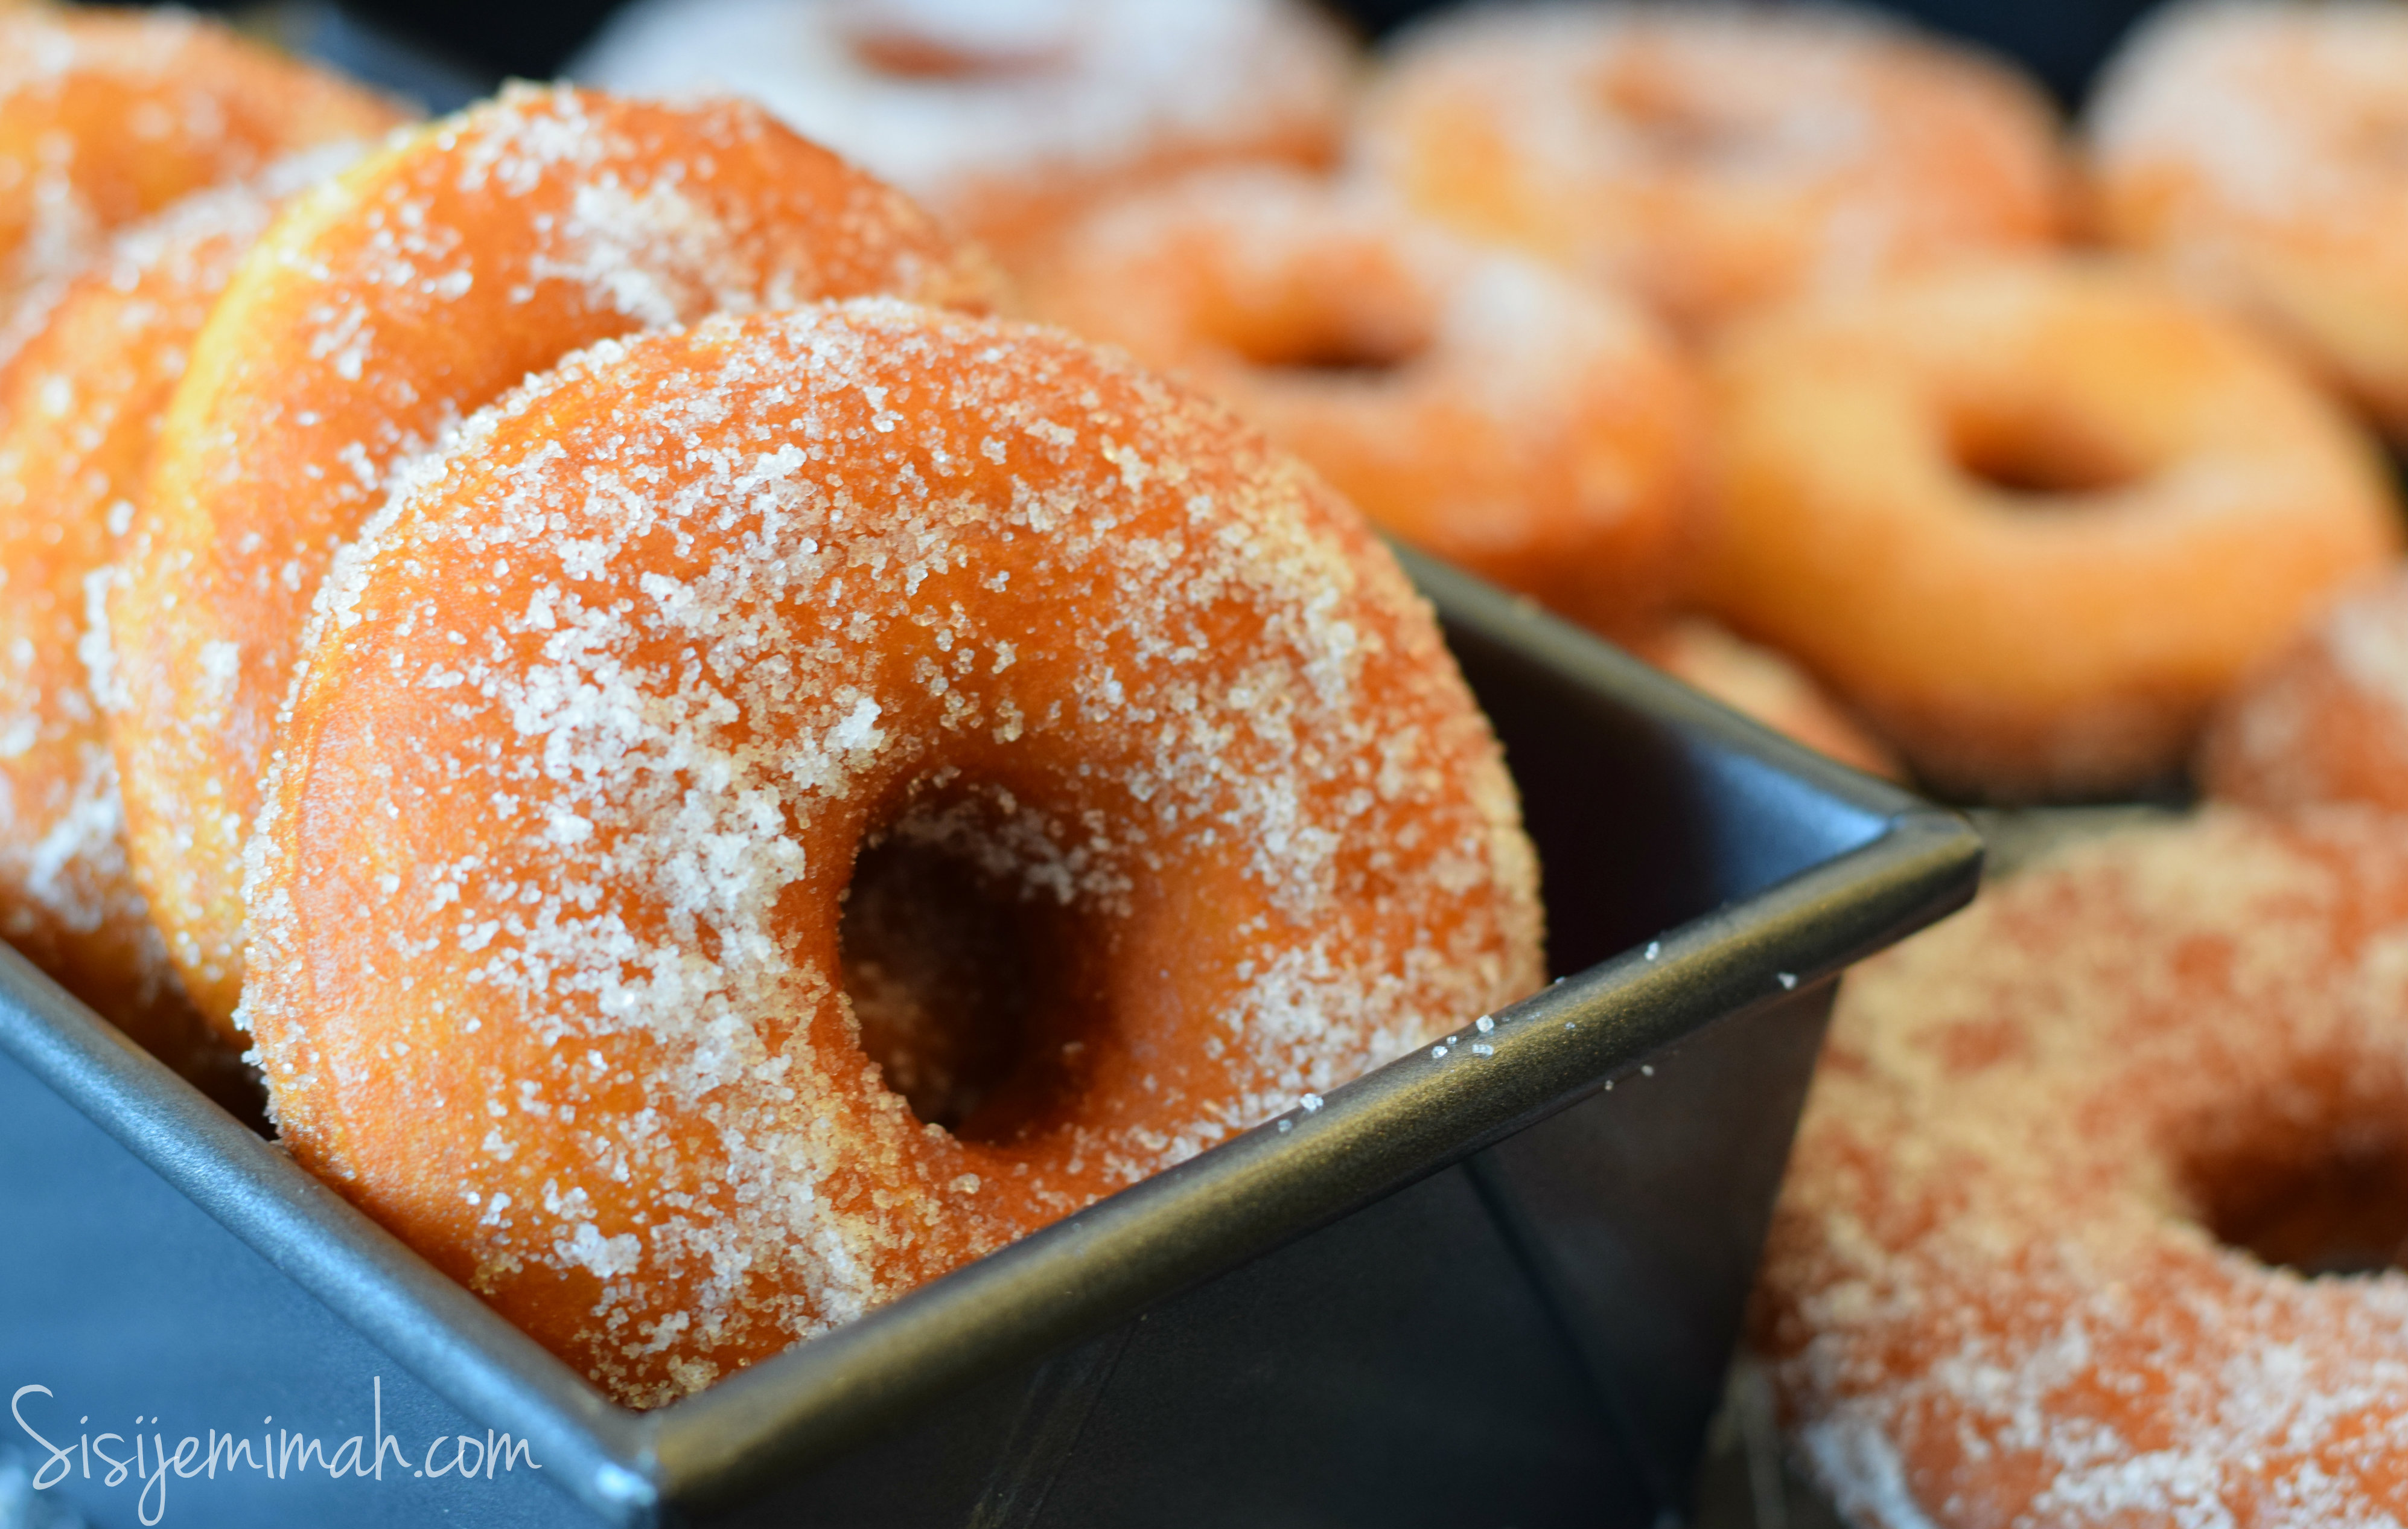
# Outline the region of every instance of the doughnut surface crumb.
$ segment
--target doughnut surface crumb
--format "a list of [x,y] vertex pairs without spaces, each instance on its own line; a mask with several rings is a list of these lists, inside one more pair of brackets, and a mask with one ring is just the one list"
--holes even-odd
[[[601,343],[468,422],[450,450],[423,463],[331,578],[251,850],[249,1021],[294,1156],[621,1399],[649,1406],[688,1392],[1280,1112],[1540,984],[1535,866],[1496,746],[1418,599],[1350,508],[1230,416],[1058,333],[867,300]],[[897,843],[949,859],[1058,955],[1012,1064],[952,1132],[918,1118],[866,1051],[838,944],[855,861]]]
[[2408,1222],[2408,837],[2385,817],[2343,808],[2280,822],[2214,809],[2193,822],[2120,834],[2068,852],[1986,891],[1972,910],[1850,973],[1774,1223],[1754,1322],[1803,1452],[1853,1521],[1885,1529],[2161,1524],[2279,1529],[2408,1523],[2408,1277],[2399,1271]]
[[460,420],[571,351],[607,337],[703,316],[874,293],[982,307],[991,294],[992,269],[904,197],[741,102],[677,108],[560,88],[522,87],[408,137],[285,211],[237,271],[200,336],[161,434],[150,483],[109,599],[120,705],[111,722],[135,867],[188,992],[209,1018],[226,1026],[240,988],[240,855],[306,613],[335,552],[383,500],[397,465],[435,447]]

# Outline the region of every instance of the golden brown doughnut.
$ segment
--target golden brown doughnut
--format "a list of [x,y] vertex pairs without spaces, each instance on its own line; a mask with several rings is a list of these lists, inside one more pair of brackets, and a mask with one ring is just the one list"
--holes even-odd
[[[258,173],[289,152],[328,141],[375,138],[404,119],[398,107],[325,73],[239,38],[223,25],[179,11],[27,7],[0,11],[0,313],[35,289],[65,280],[100,253],[111,230],[157,212],[194,190]],[[9,330],[0,322],[0,360],[8,347]]]
[[[654,332],[595,347],[469,423],[452,450],[423,464],[332,579],[252,847],[246,1013],[294,1156],[624,1401],[665,1403],[1254,1125],[1541,983],[1533,859],[1496,745],[1419,600],[1350,507],[1232,417],[1064,334],[872,299]],[[883,1084],[846,998],[838,912],[867,845],[942,858],[1039,950],[1011,1063],[949,1132]]]
[[178,1069],[207,1079],[232,1058],[186,1003],[126,860],[117,772],[87,660],[107,677],[107,632],[88,627],[88,606],[138,498],[162,418],[191,344],[232,272],[284,196],[340,167],[357,151],[335,146],[280,166],[258,180],[201,193],[121,236],[93,269],[66,288],[42,331],[0,371],[0,933],[79,998]]
[[2408,1210],[2408,844],[2394,819],[2333,809],[2286,822],[2222,812],[2083,846],[1988,889],[1972,910],[1848,974],[1768,1245],[1755,1326],[1797,1442],[1851,1522],[1888,1529],[2222,1525],[2236,1529],[2315,1529],[2408,1522],[2408,1279],[2400,1271]]
[[524,86],[388,149],[289,210],[237,273],[199,339],[169,415],[124,572],[108,596],[122,709],[112,720],[134,863],[187,989],[205,1015],[225,1022],[237,1000],[241,916],[239,858],[303,618],[333,552],[378,504],[394,464],[431,446],[460,418],[576,347],[635,328],[826,296],[887,291],[939,302],[982,302],[988,270],[899,195],[739,103],[677,108]]
[[2127,791],[2181,766],[2213,702],[2342,587],[2396,555],[2399,513],[2372,443],[2254,335],[2139,274],[2085,262],[1967,267],[1768,317],[1722,347],[1712,367],[1718,435],[1716,517],[1701,576],[1704,602],[1739,629],[1794,655],[1838,690],[1926,780],[1962,794],[2003,798]]
[[2354,802],[2408,813],[2408,580],[2396,567],[2384,580],[2344,599],[2225,700],[2202,743],[2196,771],[2201,790],[2220,800],[2269,810],[2289,810],[2319,803]]
[[1252,160],[1324,166],[1339,154],[1356,50],[1320,7],[1297,0],[1027,0],[1006,6],[919,0],[641,0],[622,9],[567,69],[572,79],[647,96],[717,90],[759,101],[801,133],[836,149],[919,198],[953,226],[982,240],[1015,271],[1041,257],[1054,234],[1085,209],[1203,166]]
[[2111,63],[2089,119],[2099,220],[2112,240],[2159,256],[2185,279],[2257,317],[2375,413],[2395,436],[2408,438],[2408,171],[2401,145],[2408,127],[2408,13],[2392,4],[2351,0],[2304,5],[2192,1],[2161,8]]
[[1727,706],[1803,745],[1868,773],[1902,780],[1904,768],[1889,750],[1874,739],[1798,666],[1778,652],[1743,640],[1716,624],[1698,616],[1683,616],[1632,639],[1630,650],[1649,663]]
[[1650,625],[1682,596],[1695,547],[1704,446],[1703,401],[1688,362],[1642,311],[1510,252],[1469,245],[1382,199],[1290,172],[1250,169],[1202,176],[1105,209],[1064,237],[1060,253],[1025,284],[1031,310],[1192,379],[1254,420],[1390,531],[1600,629],[1627,634]]
[[1479,237],[1531,250],[1616,289],[1637,292],[1684,330],[1707,331],[1744,310],[1799,294],[1851,289],[1971,251],[2027,249],[2055,239],[2063,221],[2063,180],[2053,112],[2037,90],[1998,64],[1862,12],[1816,6],[1554,4],[1460,7],[1404,35],[1364,110],[1364,158],[1421,210]]

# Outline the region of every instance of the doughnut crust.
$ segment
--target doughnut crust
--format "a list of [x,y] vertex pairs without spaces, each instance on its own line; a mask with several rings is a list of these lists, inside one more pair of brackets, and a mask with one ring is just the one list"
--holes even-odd
[[[864,300],[599,344],[470,423],[452,451],[423,465],[332,580],[251,851],[249,1021],[294,1155],[612,1393],[638,1406],[669,1401],[1244,1129],[1540,983],[1534,863],[1496,746],[1418,599],[1344,501],[1228,415],[1059,333]],[[1015,1069],[954,1132],[917,1118],[866,1053],[838,959],[839,906],[864,844],[903,842],[953,858],[1051,931],[1042,996]]]
[[405,119],[399,107],[335,77],[239,38],[223,25],[180,11],[31,7],[0,10],[0,360],[9,347],[7,309],[31,288],[66,279],[101,253],[110,230],[134,223],[206,186],[258,174],[279,157],[319,143],[378,137]]
[[2324,803],[2354,802],[2395,812],[2408,812],[2408,579],[2397,571],[2342,601],[2225,700],[2201,743],[2196,772],[2201,791],[2221,800],[2272,812]]
[[379,503],[394,463],[429,448],[457,421],[575,348],[637,328],[831,296],[892,293],[935,302],[983,302],[988,270],[896,194],[739,103],[675,109],[565,90],[520,89],[396,144],[288,210],[244,264],[202,333],[164,426],[148,493],[109,603],[122,708],[112,721],[134,863],[188,992],[211,1019],[226,1022],[239,992],[240,854],[305,613],[334,552]]
[[2061,228],[2064,180],[2053,112],[2036,89],[2000,65],[1863,12],[1834,6],[1555,4],[1463,7],[1404,34],[1363,110],[1363,158],[1419,209],[1479,238],[1532,251],[1613,288],[1638,294],[1685,332],[1707,333],[1745,311],[1793,296],[1864,286],[1969,252],[2027,249],[2052,241]]
[[[1893,1529],[2212,1524],[2240,1529],[2316,1529],[2408,1523],[2408,1282],[2400,1270],[2399,1186],[2408,1151],[2408,843],[2395,822],[2346,808],[2280,823],[2226,811],[2086,845],[1988,890],[1971,911],[1849,973],[1767,1248],[1756,1326],[1796,1437],[1853,1522]],[[2266,1261],[2383,1271],[2306,1277]]]
[[1338,155],[1355,62],[1351,42],[1321,7],[1293,0],[1053,0],[998,6],[941,0],[640,0],[623,8],[568,68],[575,79],[647,96],[716,91],[758,100],[794,127],[893,181],[996,253],[1015,273],[1040,257],[1053,234],[1085,209],[1202,166],[1253,160],[1324,167]]
[[1105,209],[1064,237],[1060,254],[1025,285],[1033,310],[1193,380],[1258,423],[1391,532],[1599,629],[1627,635],[1651,624],[1683,595],[1696,547],[1705,446],[1703,396],[1686,358],[1645,311],[1512,252],[1472,245],[1377,196],[1292,173],[1260,168],[1199,176]]
[[200,193],[121,236],[93,269],[66,288],[41,332],[0,373],[0,933],[62,984],[164,1060],[200,1081],[223,1074],[235,1056],[189,1008],[126,859],[117,772],[90,663],[104,689],[109,673],[107,632],[88,621],[94,596],[142,490],[154,442],[191,344],[238,263],[286,196],[355,159],[357,148],[333,145],[286,162],[260,179]]
[[2306,6],[2195,0],[2160,8],[2110,63],[2091,114],[2089,137],[2100,224],[2111,241],[2160,258],[2188,281],[2254,315],[2378,417],[2394,437],[2408,440],[2408,159],[2399,148],[2408,115],[2408,15],[2395,5],[2345,0]]
[[1771,315],[1729,336],[1710,365],[1718,434],[1715,515],[1701,578],[1706,603],[1741,631],[1793,654],[1836,688],[1928,783],[1969,796],[2007,799],[2128,791],[2182,765],[2216,699],[2284,643],[2336,591],[2398,555],[2398,510],[2372,442],[2252,333],[2143,274],[2099,264],[2020,262],[1959,267]]

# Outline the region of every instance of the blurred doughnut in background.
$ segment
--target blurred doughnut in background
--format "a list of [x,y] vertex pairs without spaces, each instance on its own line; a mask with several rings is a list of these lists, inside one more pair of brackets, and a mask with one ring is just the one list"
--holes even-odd
[[1029,275],[1025,291],[1033,311],[1191,380],[1261,425],[1394,534],[1601,630],[1627,635],[1650,627],[1683,596],[1694,551],[1704,443],[1703,403],[1687,360],[1642,310],[1512,252],[1469,243],[1360,185],[1339,186],[1296,172],[1264,168],[1211,173],[1105,209],[1064,237],[1060,256]]
[[0,362],[31,335],[49,296],[101,254],[112,231],[155,213],[192,191],[259,173],[281,155],[319,143],[378,136],[402,118],[397,104],[234,35],[223,24],[170,9],[149,12],[27,6],[0,9]]
[[2062,231],[2066,182],[2053,110],[2039,92],[2005,66],[1866,12],[1826,8],[1554,4],[1449,10],[1398,40],[1364,109],[1363,158],[1418,209],[1469,234],[1532,251],[1598,281],[1635,292],[1684,330],[1703,333],[1751,309],[1803,294],[1853,289],[1964,252],[2045,245]]
[[1742,639],[1711,620],[1690,614],[1666,624],[1630,642],[1632,653],[1697,690],[1767,727],[1833,759],[1867,772],[1896,780],[1904,778],[1904,768],[1893,752],[1876,740],[1793,660],[1771,649]]
[[2059,259],[1968,267],[1780,312],[1733,333],[1713,357],[1718,517],[1703,572],[1706,603],[1740,629],[1798,655],[1864,714],[1926,781],[1964,797],[2010,800],[2128,793],[2179,769],[2214,702],[2344,586],[2399,555],[2399,510],[2372,441],[2257,336],[2141,272]]
[[854,158],[1015,266],[1064,221],[1098,200],[1206,164],[1254,159],[1326,166],[1337,152],[1354,64],[1353,46],[1332,20],[1297,0],[637,0],[566,65],[571,78],[614,91],[664,96],[721,90],[754,97],[800,132]]
[[2108,71],[2090,120],[2100,223],[2112,240],[2160,257],[2185,280],[2249,313],[2358,399],[2394,436],[2408,439],[2408,7],[2377,0],[2285,6],[2258,0],[2210,0],[2165,8],[2133,37]]
[[2408,813],[2408,574],[2395,569],[2386,579],[2343,600],[2229,697],[2205,737],[2196,772],[2202,791],[2217,799],[2271,811],[2289,811],[2323,803],[2350,802]]

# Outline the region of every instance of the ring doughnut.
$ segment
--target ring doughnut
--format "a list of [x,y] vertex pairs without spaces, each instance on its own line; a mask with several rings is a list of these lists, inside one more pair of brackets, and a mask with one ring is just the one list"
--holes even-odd
[[[0,9],[0,310],[73,274],[102,252],[109,231],[163,210],[189,192],[259,173],[287,153],[327,141],[377,138],[404,119],[397,107],[346,81],[243,40],[223,26],[182,12],[29,7]],[[10,347],[7,328],[0,326],[0,360]]]
[[1354,50],[1331,21],[1298,0],[1029,0],[1008,6],[966,6],[944,0],[641,0],[620,12],[568,69],[572,78],[635,94],[680,94],[708,87],[758,99],[799,132],[839,150],[904,189],[1019,269],[1081,209],[1198,166],[1233,160],[1271,160],[1318,167],[1336,158],[1348,102]]
[[186,1003],[126,859],[116,767],[86,659],[107,663],[106,633],[87,629],[88,593],[108,564],[136,498],[185,353],[234,269],[283,198],[356,158],[356,148],[333,145],[279,166],[259,179],[199,193],[122,235],[93,269],[66,288],[45,326],[0,372],[0,573],[8,595],[0,611],[0,934],[119,1028],[198,1081],[213,1080],[232,1057]]
[[2281,822],[2212,809],[2202,819],[2091,843],[1992,887],[1970,912],[1849,973],[1773,1223],[1753,1324],[1796,1438],[1850,1522],[1887,1529],[2217,1523],[2240,1529],[2317,1529],[2408,1522],[2408,1278],[2395,1268],[2408,1227],[2408,841],[2386,822],[2345,808]]
[[386,150],[290,209],[243,265],[198,340],[163,430],[145,503],[108,600],[120,709],[111,719],[134,865],[190,996],[212,1020],[229,1019],[239,988],[240,853],[306,612],[334,549],[374,510],[394,464],[433,444],[449,426],[567,352],[608,336],[725,310],[884,291],[939,302],[983,300],[986,266],[953,244],[902,197],[739,103],[675,109],[566,90],[518,89]]
[[2036,90],[1995,63],[1858,12],[1814,7],[1579,5],[1559,3],[1471,7],[1412,29],[1397,47],[1363,113],[1365,160],[1421,210],[1484,238],[1525,248],[1649,301],[1684,331],[1708,331],[1742,310],[1802,293],[1853,287],[1970,251],[2028,248],[2052,241],[2062,229],[2065,180],[2052,111]]
[[1211,174],[1101,211],[1063,238],[1061,254],[1025,284],[1031,310],[1186,376],[1253,419],[1393,533],[1603,630],[1629,633],[1655,620],[1681,596],[1694,545],[1703,463],[1703,399],[1684,357],[1642,312],[1511,253],[1470,245],[1387,204],[1289,171],[1240,170]]
[[2396,812],[2408,812],[2408,577],[2395,571],[2380,583],[2344,600],[2230,696],[2219,710],[2201,744],[2197,772],[2201,791],[2219,800],[2265,810],[2286,811],[2317,803],[2354,802]]
[[1709,620],[1691,615],[1670,621],[1630,641],[1634,655],[1702,693],[1799,743],[1867,773],[1900,780],[1905,772],[1897,758],[1798,667],[1778,652],[1746,642]]
[[1720,440],[1715,526],[1701,574],[1705,603],[1742,631],[1790,653],[1840,692],[1926,780],[1961,793],[1998,798],[2127,790],[2179,767],[2214,700],[2284,642],[2337,588],[2397,553],[2396,510],[2371,442],[2252,336],[2134,275],[2089,265],[2015,264],[1956,269],[1769,318],[1723,345],[1712,367]]
[[2187,280],[2250,312],[2358,397],[2397,436],[2408,438],[2408,250],[2396,230],[2408,225],[2408,163],[2398,147],[2408,121],[2400,81],[2408,78],[2408,15],[2394,5],[2348,1],[2304,6],[2216,3],[2168,6],[2132,37],[2109,68],[2091,116],[2090,138],[2100,224],[2114,241],[2160,256]]
[[[1269,1117],[1541,983],[1533,860],[1495,743],[1417,599],[1345,504],[1231,418],[1061,334],[874,299],[660,331],[596,347],[471,423],[335,573],[251,853],[249,1019],[294,1154],[615,1395],[646,1406],[684,1393]],[[843,993],[838,910],[865,844],[933,853],[981,877],[1041,949],[1017,1066],[950,1132],[882,1084]],[[374,939],[356,932],[362,898],[380,909]]]

